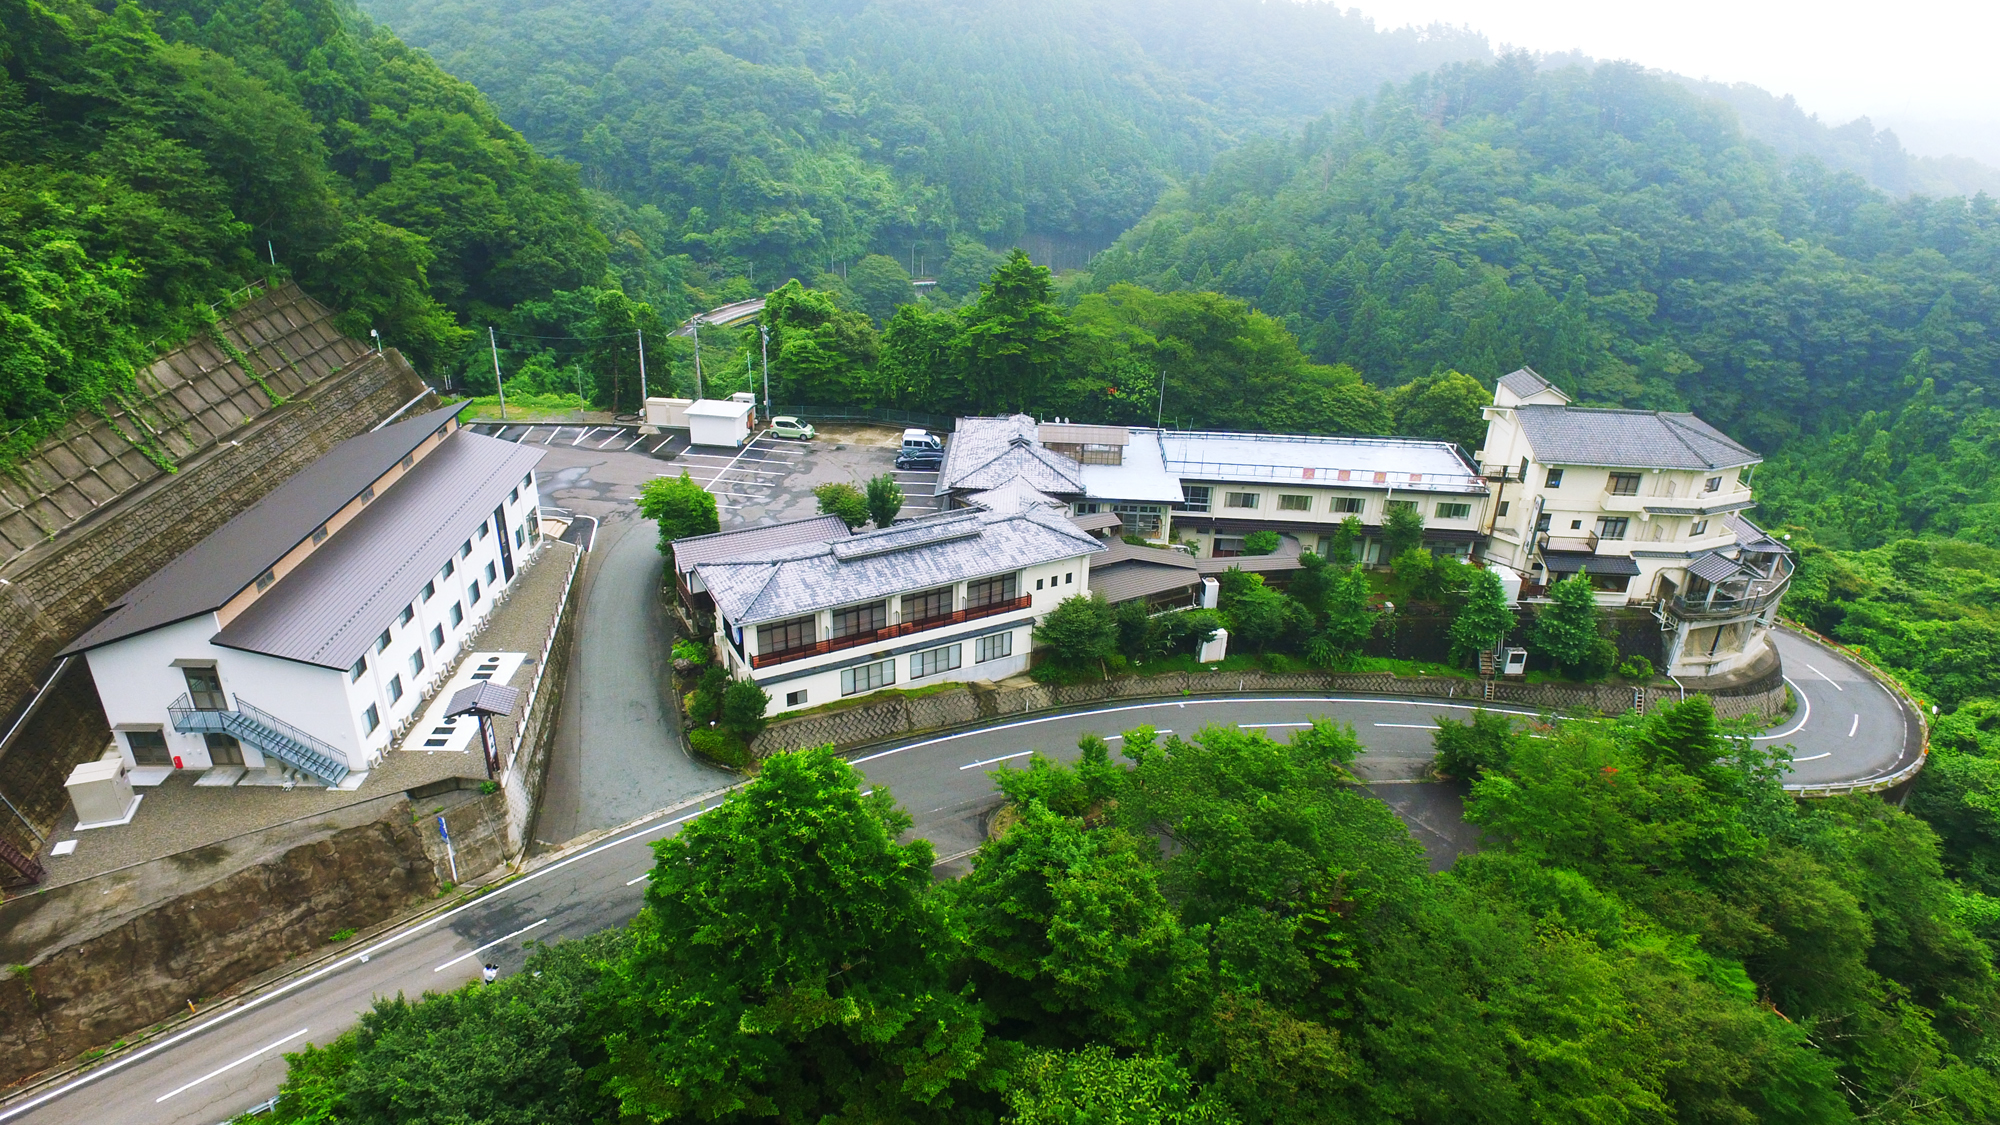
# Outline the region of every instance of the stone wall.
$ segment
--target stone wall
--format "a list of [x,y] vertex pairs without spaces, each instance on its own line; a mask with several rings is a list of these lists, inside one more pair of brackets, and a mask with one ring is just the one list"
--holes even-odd
[[[472,778],[451,778],[409,791],[411,813],[439,883],[465,883],[507,862],[516,851],[510,847],[510,816],[506,792],[479,793],[482,782]],[[449,850],[438,824],[440,816],[449,835]]]
[[[0,978],[0,1082],[16,1081],[186,1010],[189,1001],[205,1002],[248,978],[326,945],[329,935],[378,923],[437,891],[440,883],[407,801],[397,801],[387,816],[290,849],[268,862],[235,871],[206,886],[155,905],[34,958]],[[8,902],[8,931],[32,922],[15,914],[61,906],[51,891]],[[97,895],[94,879],[56,890]],[[197,863],[201,857],[175,856],[154,863]]]
[[[975,685],[916,697],[889,696],[881,701],[772,723],[752,746],[757,758],[790,749],[829,744],[846,749],[930,731],[1034,712],[1107,702],[1239,693],[1349,693],[1423,697],[1570,712],[1620,713],[1637,706],[1647,709],[1680,699],[1681,689],[1671,686],[1637,686],[1621,683],[1581,684],[1495,682],[1489,696],[1481,682],[1448,676],[1397,677],[1389,674],[1212,672],[1119,677],[1095,683],[1061,686],[1037,685],[1007,688]],[[1787,705],[1780,668],[1773,661],[1756,676],[1706,690],[1723,717],[1776,717]]]
[[505,788],[508,856],[517,857],[526,853],[540,807],[561,700],[568,678],[578,596],[576,577],[583,553],[573,549],[569,560],[548,557],[556,544],[544,548],[540,565],[563,565],[567,568],[561,605],[537,660],[533,682],[525,694],[524,721],[515,734],[510,754],[509,783]]
[[[243,306],[217,329],[229,349],[206,337],[162,357],[140,380],[150,399],[105,416],[82,415],[0,483],[0,694],[13,719],[66,644],[101,617],[111,601],[205,537],[342,440],[365,431],[427,389],[395,351],[379,355],[333,331],[330,312],[288,284]],[[17,734],[0,761],[0,790],[18,806],[61,812],[63,764],[97,757],[109,736],[70,715],[44,706]],[[0,819],[0,832],[32,852],[32,842],[11,815]],[[53,819],[36,823],[41,832],[53,828]],[[246,371],[230,350],[251,361]]]

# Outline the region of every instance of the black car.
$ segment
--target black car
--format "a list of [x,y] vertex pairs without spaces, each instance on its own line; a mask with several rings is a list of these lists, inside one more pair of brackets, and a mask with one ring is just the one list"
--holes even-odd
[[899,452],[895,462],[895,467],[900,470],[923,471],[934,471],[940,469],[944,456],[941,450],[912,450]]

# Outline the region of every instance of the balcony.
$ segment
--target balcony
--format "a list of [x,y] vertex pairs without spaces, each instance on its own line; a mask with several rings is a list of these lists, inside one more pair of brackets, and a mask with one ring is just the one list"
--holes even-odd
[[1032,607],[1032,595],[1023,595],[1011,600],[963,609],[947,614],[897,624],[770,653],[760,653],[751,658],[750,665],[754,669],[795,661],[855,647],[859,647],[916,633],[950,626]]
[[1764,611],[1782,599],[1793,573],[1793,566],[1788,556],[1776,556],[1768,573],[1748,571],[1738,577],[1730,578],[1710,586],[1701,594],[1676,594],[1666,604],[1667,613],[1683,621],[1706,621],[1750,616]]

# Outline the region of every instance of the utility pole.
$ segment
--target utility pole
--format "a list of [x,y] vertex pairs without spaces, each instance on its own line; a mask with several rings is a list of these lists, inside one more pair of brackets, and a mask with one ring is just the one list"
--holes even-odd
[[692,331],[694,342],[694,358],[697,387],[696,400],[703,399],[703,384],[699,340],[699,332],[700,320],[698,316],[693,322]]
[[769,382],[768,359],[768,324],[760,322],[759,326],[762,360],[765,406],[765,414],[767,421],[771,417],[772,411]]
[[1161,419],[1163,415],[1164,392],[1166,385],[1166,372],[1162,367],[1160,381],[1159,400],[1156,409],[1156,429],[1162,427]]
[[647,396],[647,385],[644,354],[643,329],[634,329],[637,333],[639,374],[641,385],[641,395],[640,412],[643,417],[645,407],[645,400]]
[[271,241],[267,239],[267,252],[269,255],[270,263],[274,268],[276,264],[274,247]]
[[506,420],[506,409],[504,397],[504,385],[497,353],[497,343],[493,327],[489,325],[489,345],[491,350],[502,419]]

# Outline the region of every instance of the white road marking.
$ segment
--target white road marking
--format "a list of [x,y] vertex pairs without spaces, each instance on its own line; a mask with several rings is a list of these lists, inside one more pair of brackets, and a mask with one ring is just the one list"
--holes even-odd
[[638,883],[648,878],[650,871],[631,880],[627,881],[625,885],[629,887]]
[[622,431],[614,429],[610,435],[602,442],[597,445],[596,448],[602,449],[608,446],[612,442],[622,437]]
[[1833,680],[1822,671],[1809,663],[1805,663],[1806,667],[1828,683],[1836,687],[1836,690],[1844,692],[1844,688],[1840,684]]
[[553,427],[549,429],[548,434],[544,441],[544,445],[548,446],[562,427]]
[[598,427],[593,426],[579,434],[577,438],[572,443],[573,447],[579,446],[582,440],[593,434]]
[[1848,737],[1853,738],[1858,728],[1859,716],[1857,712],[1853,717]]
[[960,766],[958,770],[962,771],[1031,755],[1036,752],[1032,750],[1026,750],[990,759],[975,762]]
[[462,962],[484,951],[521,935],[545,924],[548,920],[545,918],[463,954],[434,968],[433,972],[439,972]]
[[673,436],[671,435],[665,438],[649,452],[656,454],[662,448],[673,440]]
[[1754,736],[1750,741],[1766,741],[1779,740],[1790,736],[1805,726],[1810,717],[1810,700],[1790,677],[1783,677],[1784,682],[1791,686],[1801,706],[1801,715],[1798,723],[1788,730],[1770,736]]
[[156,1104],[162,1103],[170,1098],[201,1084],[243,1064],[254,1060],[270,1051],[287,1043],[308,1034],[309,1028],[303,1028],[289,1035],[180,1087],[156,1099]]
[[1269,723],[1239,724],[1240,729],[1262,729],[1292,727],[1309,727],[1313,724],[1306,722],[1294,722],[1292,723]]
[[[1123,733],[1104,736],[1106,741],[1123,740]],[[1154,734],[1169,734],[1174,733],[1172,728],[1155,728]]]
[[639,435],[632,443],[625,447],[625,451],[629,451],[643,442],[644,435]]
[[1804,757],[1797,757],[1789,759],[1792,763],[1804,762],[1822,759],[1831,756],[1831,752],[1824,752],[1820,754]]
[[1414,729],[1434,730],[1438,729],[1435,724],[1411,724],[1389,723],[1375,723],[1374,726],[1379,727]]

